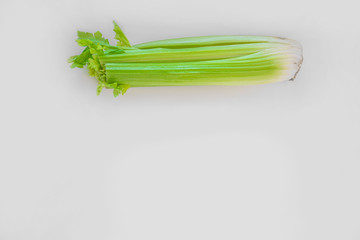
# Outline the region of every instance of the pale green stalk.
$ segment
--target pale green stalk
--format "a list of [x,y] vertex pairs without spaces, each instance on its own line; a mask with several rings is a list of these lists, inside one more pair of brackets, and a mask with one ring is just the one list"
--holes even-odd
[[86,47],[82,54],[72,57],[69,61],[73,63],[72,67],[79,67],[88,66],[90,75],[95,76],[99,82],[98,93],[105,87],[114,89],[114,95],[124,94],[129,87],[187,86],[196,85],[244,85],[268,83],[293,79],[298,71],[302,61],[302,50],[300,44],[293,40],[274,37],[244,36],[216,36],[196,37],[162,40],[139,44],[132,46],[116,23],[114,29],[118,42],[117,46],[111,46],[107,40],[98,32],[94,34],[79,32],[78,44]]

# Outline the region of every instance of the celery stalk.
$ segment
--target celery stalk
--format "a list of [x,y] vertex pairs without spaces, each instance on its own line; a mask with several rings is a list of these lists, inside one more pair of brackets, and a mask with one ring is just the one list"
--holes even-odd
[[245,85],[269,83],[293,79],[300,68],[302,61],[302,49],[300,44],[293,40],[274,37],[248,36],[215,36],[193,37],[163,40],[144,43],[131,46],[129,41],[116,23],[114,21],[114,30],[118,41],[117,46],[110,45],[108,40],[102,37],[101,32],[91,33],[78,32],[78,44],[86,49],[79,55],[71,57],[69,61],[73,67],[79,67],[88,66],[90,76],[95,76],[99,84],[97,91],[98,95],[104,87],[114,89],[114,96],[125,93],[129,87],[189,86],[198,85]]

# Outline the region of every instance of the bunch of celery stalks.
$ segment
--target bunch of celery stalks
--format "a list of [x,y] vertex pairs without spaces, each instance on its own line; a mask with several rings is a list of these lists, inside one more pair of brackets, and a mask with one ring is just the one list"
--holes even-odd
[[91,33],[78,31],[77,43],[85,48],[81,54],[68,58],[72,68],[76,67],[83,68],[86,64],[90,75],[95,77],[98,82],[97,94],[104,88],[112,89],[115,97],[126,92],[129,87],[189,86],[214,85],[248,85],[268,83],[294,79],[301,66],[302,60],[302,47],[297,41],[276,37],[252,36],[209,36],[180,38],[148,42],[131,46],[128,40],[118,25],[114,22],[115,39],[118,41],[116,46],[110,45],[108,40],[104,38],[100,32]]

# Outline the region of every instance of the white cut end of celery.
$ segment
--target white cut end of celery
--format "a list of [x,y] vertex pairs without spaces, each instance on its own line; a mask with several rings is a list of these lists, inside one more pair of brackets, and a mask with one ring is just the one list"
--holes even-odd
[[288,39],[286,39],[286,45],[284,45],[285,51],[281,54],[283,54],[284,62],[284,70],[283,72],[276,81],[281,81],[294,80],[296,77],[301,67],[303,61],[302,48],[301,44],[298,42],[294,40]]

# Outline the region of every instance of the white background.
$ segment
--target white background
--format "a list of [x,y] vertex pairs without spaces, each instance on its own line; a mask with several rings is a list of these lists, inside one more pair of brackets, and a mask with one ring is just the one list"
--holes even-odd
[[[358,5],[355,0],[332,1],[322,0],[291,1],[287,0],[200,0],[96,0],[32,1],[0,0],[1,61],[0,126],[0,240],[7,240],[190,240],[209,239],[284,240],[295,239],[360,240],[360,90],[359,67],[360,37]],[[227,34],[280,36],[296,39],[302,43],[304,50],[304,63],[296,81],[250,87],[186,87],[129,89],[125,96],[114,99],[111,91],[105,89],[100,96],[96,96],[96,81],[87,75],[86,70],[70,69],[66,59],[82,50],[74,42],[77,30],[94,32],[100,29],[106,37],[113,38],[112,19],[117,21],[133,44],[153,40],[178,37]]]

